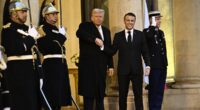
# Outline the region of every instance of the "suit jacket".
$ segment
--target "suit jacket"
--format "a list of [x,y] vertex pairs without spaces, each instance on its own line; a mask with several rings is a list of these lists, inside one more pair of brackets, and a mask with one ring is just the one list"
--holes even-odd
[[[113,42],[112,49],[111,53],[114,54],[118,51],[118,74],[129,74],[130,72],[136,74],[143,74],[142,60],[142,56],[144,60],[146,65],[148,66],[150,65],[150,61],[149,57],[148,50],[145,38],[142,32],[138,30],[134,30],[133,39],[131,47],[129,46],[125,36],[125,30],[122,31],[115,34]],[[109,53],[111,51],[106,46],[105,51]]]
[[165,33],[161,30],[160,29],[156,30],[156,28],[152,26],[151,26],[148,28],[143,30],[144,34],[146,38],[150,54],[151,68],[166,68],[168,64],[167,57],[166,44],[164,34]]
[[[95,44],[95,39],[97,38],[101,38],[100,35],[100,34],[96,26],[91,22],[83,22],[85,23],[81,23],[78,30],[77,31],[77,36],[79,39],[79,43],[80,53],[78,69],[79,75],[79,94],[85,96],[104,96],[105,92],[105,81],[107,69],[113,67],[113,63],[112,56],[103,51],[100,50],[100,47]],[[104,45],[108,47],[111,47],[111,42],[110,31],[106,28],[102,26],[103,33],[104,37]]]

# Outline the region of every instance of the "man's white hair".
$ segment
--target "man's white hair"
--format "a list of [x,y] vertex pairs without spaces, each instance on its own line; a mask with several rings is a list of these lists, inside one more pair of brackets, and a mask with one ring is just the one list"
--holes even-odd
[[105,11],[102,9],[98,8],[94,8],[92,11],[92,15],[96,13],[103,13],[104,15]]

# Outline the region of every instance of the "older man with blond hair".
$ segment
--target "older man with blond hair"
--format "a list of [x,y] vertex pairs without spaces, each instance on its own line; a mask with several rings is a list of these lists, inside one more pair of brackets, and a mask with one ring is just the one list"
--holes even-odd
[[78,30],[77,31],[77,37],[79,38],[80,52],[79,64],[78,68],[79,78],[79,94],[83,96],[84,102],[84,110],[104,110],[104,106],[103,102],[105,94],[105,88],[106,84],[105,82],[107,71],[108,70],[109,70],[108,74],[109,76],[113,75],[113,61],[112,56],[107,54],[104,50],[104,46],[107,47],[111,47],[111,43],[110,30],[103,26],[102,25],[104,18],[104,10],[96,8],[92,10],[91,17],[91,22],[87,22],[81,23]]

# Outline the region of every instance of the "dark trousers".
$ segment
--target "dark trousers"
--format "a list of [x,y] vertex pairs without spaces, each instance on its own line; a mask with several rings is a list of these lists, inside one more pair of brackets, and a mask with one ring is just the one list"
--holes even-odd
[[[50,109],[55,110],[61,110],[61,107],[53,107]],[[43,108],[40,110],[49,110],[49,108]]]
[[162,106],[163,97],[164,93],[165,83],[166,79],[167,69],[154,69],[152,68],[150,73],[149,80],[149,99],[148,97],[149,101],[149,110],[161,110]]
[[84,110],[104,110],[104,98],[103,97],[101,98],[85,97],[83,97],[84,103]]
[[52,110],[61,110],[61,107],[53,107]]
[[[61,107],[53,107],[50,109],[54,110],[61,110]],[[45,107],[47,108],[43,108],[42,110],[44,109],[45,110],[49,110],[49,108]]]
[[142,91],[143,75],[141,74],[136,74],[120,75],[118,74],[119,91],[119,110],[127,110],[127,97],[128,93],[130,80],[132,83],[133,90],[134,96],[135,106],[136,110],[143,110],[143,100],[142,96],[143,92]]

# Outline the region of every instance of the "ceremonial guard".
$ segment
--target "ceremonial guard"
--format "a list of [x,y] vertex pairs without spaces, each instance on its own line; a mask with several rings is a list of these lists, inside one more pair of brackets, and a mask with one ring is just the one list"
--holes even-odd
[[151,69],[149,77],[149,110],[161,110],[163,98],[165,84],[167,71],[167,64],[168,66],[167,58],[166,47],[166,43],[164,33],[161,29],[160,31],[161,17],[162,17],[159,11],[153,11],[149,13],[150,23],[151,24],[148,28],[143,31],[145,35],[147,42],[149,50],[150,55]]
[[[38,34],[35,28],[30,28],[24,24],[26,22],[27,18],[27,14],[28,8],[21,2],[16,0],[12,0],[11,2],[7,0],[4,9],[4,18],[8,17],[7,18],[6,22],[3,22],[7,24],[3,26],[2,33],[2,46],[4,46],[6,55],[7,55],[7,68],[5,71],[4,77],[6,81],[6,86],[10,92],[11,109],[14,110],[39,110],[39,86],[38,75],[34,70],[33,61],[33,57],[31,51],[32,46],[35,44],[35,40],[38,36]],[[8,16],[5,15],[10,15]]]
[[60,110],[62,106],[66,106],[71,105],[71,95],[69,78],[67,61],[66,60],[65,49],[64,44],[66,40],[67,39],[66,34],[64,27],[60,27],[58,28],[57,29],[56,24],[58,20],[58,10],[51,4],[53,3],[43,3],[44,6],[42,6],[41,10],[43,17],[41,20],[43,20],[41,25],[39,28],[39,32],[43,37],[39,38],[37,41],[40,52],[43,54],[43,60],[44,78],[44,82],[43,89],[48,101],[52,108],[52,110]]

